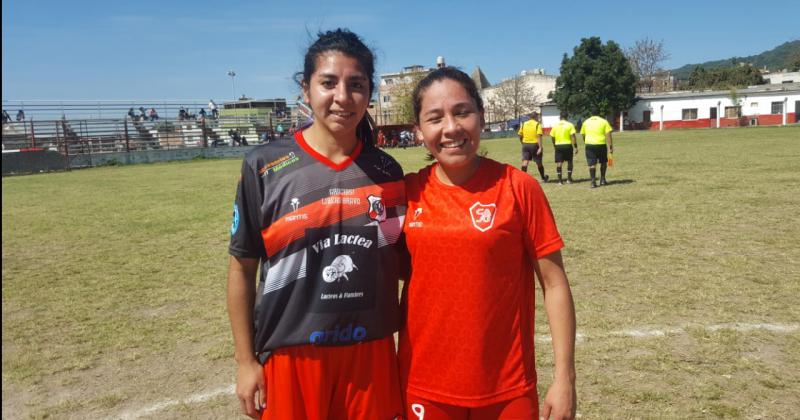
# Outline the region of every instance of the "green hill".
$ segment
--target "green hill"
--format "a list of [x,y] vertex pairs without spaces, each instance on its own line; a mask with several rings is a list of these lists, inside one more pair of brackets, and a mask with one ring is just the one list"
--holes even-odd
[[765,66],[771,70],[780,70],[786,68],[790,68],[793,61],[800,57],[800,39],[787,42],[771,50],[763,52],[759,54],[746,57],[732,57],[727,59],[710,61],[697,64],[689,64],[670,71],[678,79],[687,79],[693,68],[697,66],[700,66],[706,69],[712,69],[731,66],[734,63],[749,63],[756,67],[760,68]]

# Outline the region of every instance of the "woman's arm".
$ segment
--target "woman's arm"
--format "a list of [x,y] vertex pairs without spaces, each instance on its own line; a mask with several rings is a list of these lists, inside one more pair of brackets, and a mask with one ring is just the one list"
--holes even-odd
[[576,327],[574,305],[570,288],[564,268],[560,250],[543,257],[536,261],[536,271],[544,294],[544,305],[548,318],[552,339],[554,355],[554,376],[553,383],[548,390],[543,403],[541,413],[541,418],[548,419],[574,419],[576,411],[576,391],[575,387],[576,375],[574,364],[574,354]]
[[259,418],[261,410],[265,407],[266,387],[262,366],[255,357],[253,349],[253,310],[255,299],[255,282],[260,260],[252,258],[241,258],[231,256],[229,264],[227,292],[227,306],[233,334],[235,349],[234,357],[237,363],[237,387],[236,392],[244,413],[253,418]]

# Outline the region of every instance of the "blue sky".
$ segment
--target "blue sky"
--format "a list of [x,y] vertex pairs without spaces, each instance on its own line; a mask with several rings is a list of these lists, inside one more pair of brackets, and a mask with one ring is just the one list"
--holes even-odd
[[303,52],[317,30],[346,26],[360,35],[377,51],[377,72],[392,72],[412,63],[433,66],[437,55],[470,73],[479,64],[492,84],[525,69],[541,68],[556,75],[564,52],[570,53],[583,37],[596,36],[628,46],[645,37],[663,41],[671,57],[664,65],[668,68],[714,59],[755,54],[799,37],[800,1],[759,2],[745,1],[652,1],[620,2],[556,1],[542,2],[520,1],[327,1],[103,1],[3,0],[2,5],[2,96],[4,100],[137,99],[231,99],[234,89],[226,71],[235,69],[235,93],[257,98],[295,97],[298,91],[290,76],[301,68]]

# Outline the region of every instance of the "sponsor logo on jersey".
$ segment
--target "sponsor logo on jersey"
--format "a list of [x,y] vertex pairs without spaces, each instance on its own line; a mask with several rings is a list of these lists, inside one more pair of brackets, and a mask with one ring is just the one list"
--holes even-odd
[[337,233],[332,236],[321,239],[311,245],[312,249],[317,253],[332,246],[339,245],[357,245],[368,249],[373,245],[373,241],[357,234],[339,234]]
[[300,203],[299,199],[296,197],[295,197],[290,200],[291,208],[292,206],[292,211],[297,211],[299,207]]
[[355,326],[351,323],[344,327],[337,326],[333,329],[322,331],[315,331],[310,334],[309,339],[309,343],[317,345],[343,343],[362,342],[367,336],[367,331],[365,327],[361,326]]
[[412,219],[413,220],[409,222],[409,227],[412,228],[420,228],[424,226],[422,221],[418,219],[420,219],[423,213],[423,209],[421,208],[416,208],[413,213]]
[[285,155],[267,164],[263,167],[259,169],[259,173],[262,177],[266,175],[270,170],[274,173],[279,171],[299,161],[301,159],[293,152],[289,152],[289,154]]
[[381,197],[373,195],[369,195],[368,198],[369,203],[369,207],[368,216],[373,220],[380,222],[386,221],[386,210]]
[[496,206],[494,203],[490,204],[483,204],[479,202],[475,202],[470,208],[470,215],[472,220],[473,226],[481,232],[485,232],[491,228],[496,214]]
[[330,265],[323,268],[322,273],[322,279],[327,283],[331,283],[335,281],[341,281],[342,278],[349,281],[347,274],[358,268],[353,262],[352,258],[348,255],[339,255],[332,261]]
[[240,219],[239,211],[237,203],[234,203],[233,210],[233,214],[231,228],[231,234],[233,237],[238,230]]

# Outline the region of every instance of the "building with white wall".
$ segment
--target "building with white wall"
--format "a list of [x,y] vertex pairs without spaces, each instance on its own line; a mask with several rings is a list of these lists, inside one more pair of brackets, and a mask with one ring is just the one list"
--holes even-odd
[[775,73],[768,73],[763,75],[764,80],[771,84],[794,83],[800,83],[800,72],[779,72]]
[[[520,79],[522,86],[519,90],[526,94],[526,98],[521,98],[523,106],[522,114],[526,114],[539,109],[541,104],[548,101],[548,95],[555,90],[557,76],[545,74],[544,69],[533,69],[520,72]],[[486,111],[486,122],[497,122],[505,120],[510,120],[516,117],[510,110],[504,109],[509,107],[509,100],[500,98],[500,96],[512,93],[514,89],[508,85],[514,83],[514,78],[509,78],[480,91]]]
[[760,85],[736,90],[736,104],[731,91],[682,91],[640,95],[636,103],[627,113],[627,120],[636,128],[661,130],[675,128],[712,128],[747,125],[784,125],[798,122],[800,115],[800,83],[785,83],[781,84]]

